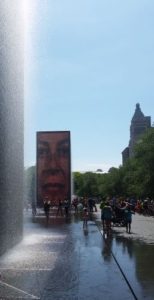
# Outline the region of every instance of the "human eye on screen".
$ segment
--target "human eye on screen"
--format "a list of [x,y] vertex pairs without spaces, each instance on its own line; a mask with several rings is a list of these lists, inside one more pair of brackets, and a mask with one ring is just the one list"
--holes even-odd
[[38,150],[38,157],[40,158],[44,158],[48,156],[49,154],[49,150],[47,148],[43,147],[39,147]]
[[66,145],[60,146],[58,147],[57,152],[58,156],[60,157],[64,157],[64,158],[69,156],[69,147],[66,143]]

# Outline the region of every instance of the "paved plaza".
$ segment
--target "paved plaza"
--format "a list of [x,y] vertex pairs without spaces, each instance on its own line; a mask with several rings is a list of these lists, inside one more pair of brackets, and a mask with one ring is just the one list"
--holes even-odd
[[[50,216],[50,221],[47,227],[44,215],[40,213],[33,219],[30,212],[25,213],[24,238],[22,242],[0,258],[1,279],[0,284],[0,299],[19,299],[64,300],[82,300],[86,299],[95,300],[117,300],[146,299],[150,300],[154,299],[154,272],[152,267],[154,259],[154,241],[151,230],[154,224],[154,217],[146,218],[142,216],[134,216],[131,236],[125,233],[125,228],[113,228],[113,232],[111,237],[106,239],[103,237],[100,222],[100,212],[98,211],[89,222],[87,230],[83,230],[82,223],[80,216],[72,214],[70,218]],[[145,241],[143,238],[144,234],[143,229],[145,230]],[[147,221],[148,225],[144,226]]]

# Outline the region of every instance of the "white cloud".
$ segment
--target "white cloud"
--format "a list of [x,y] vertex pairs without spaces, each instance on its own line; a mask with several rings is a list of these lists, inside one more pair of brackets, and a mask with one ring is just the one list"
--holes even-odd
[[74,163],[72,163],[72,171],[75,172],[73,171],[84,172],[90,171],[92,172],[96,172],[97,169],[102,169],[103,173],[109,172],[108,171],[112,166],[117,167],[120,166],[116,163],[110,162],[112,163],[101,163],[103,162],[97,163],[91,163],[83,161],[74,161]]

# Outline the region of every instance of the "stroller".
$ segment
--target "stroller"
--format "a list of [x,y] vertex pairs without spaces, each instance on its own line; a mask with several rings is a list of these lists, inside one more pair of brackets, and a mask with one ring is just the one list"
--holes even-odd
[[123,227],[126,226],[125,219],[124,210],[118,207],[116,207],[113,209],[114,213],[112,219],[113,226],[119,226]]

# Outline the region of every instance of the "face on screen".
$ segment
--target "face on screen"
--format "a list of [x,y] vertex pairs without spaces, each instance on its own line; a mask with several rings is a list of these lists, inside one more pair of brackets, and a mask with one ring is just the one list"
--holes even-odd
[[70,182],[70,147],[69,132],[57,132],[43,133],[39,132],[37,140],[37,156],[38,188],[38,192],[39,198],[43,199],[48,197],[49,201],[54,204],[58,204],[60,200],[64,201],[65,198],[69,196]]

